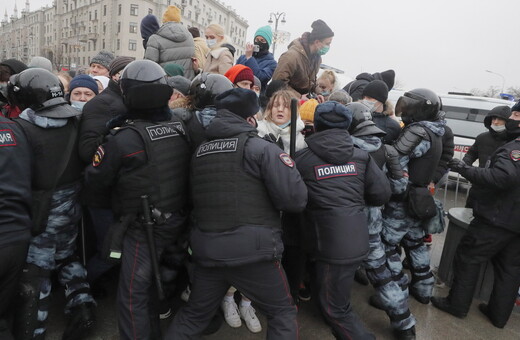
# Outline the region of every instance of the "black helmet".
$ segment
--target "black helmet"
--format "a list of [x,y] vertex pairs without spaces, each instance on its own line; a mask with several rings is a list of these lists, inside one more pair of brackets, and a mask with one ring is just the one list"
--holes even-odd
[[172,88],[167,84],[166,73],[162,67],[156,63],[150,60],[136,60],[128,64],[123,70],[119,81],[125,105],[129,108],[138,110],[159,108],[167,106],[170,98],[173,92]]
[[195,77],[192,81],[189,94],[194,97],[194,104],[197,109],[201,109],[207,106],[215,105],[215,97],[224,92],[233,88],[233,85],[228,78],[220,74],[211,74],[203,72]]
[[35,111],[36,115],[52,118],[66,118],[76,116],[82,113],[72,108],[68,104],[64,97],[64,88],[57,76],[47,70],[39,68],[31,68],[23,71],[10,77],[7,88],[8,92],[8,101],[22,110],[29,108]]
[[423,88],[419,88],[404,93],[397,102],[395,110],[397,116],[401,116],[404,124],[407,125],[414,122],[425,121],[435,121],[439,119],[439,112],[442,108],[442,104],[441,100],[433,91]]
[[387,134],[383,130],[379,129],[372,120],[372,117],[370,109],[368,106],[360,102],[354,102],[346,105],[347,108],[351,110],[353,114],[352,121],[349,128],[349,133],[353,136],[359,137],[360,136],[374,135],[382,137]]

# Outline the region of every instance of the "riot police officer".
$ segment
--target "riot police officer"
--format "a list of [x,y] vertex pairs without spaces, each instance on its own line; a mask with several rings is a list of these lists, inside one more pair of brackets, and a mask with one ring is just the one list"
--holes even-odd
[[280,262],[283,250],[281,235],[280,211],[300,212],[307,204],[307,191],[292,159],[274,144],[258,137],[254,115],[259,111],[258,100],[254,92],[247,89],[236,88],[225,92],[216,98],[217,114],[205,131],[210,140],[200,145],[193,156],[191,168],[191,192],[193,199],[193,222],[190,239],[194,264],[191,294],[187,305],[179,311],[168,331],[167,339],[197,339],[206,327],[217,310],[226,291],[232,285],[254,302],[259,309],[267,315],[268,321],[267,338],[272,339],[290,339],[297,338],[298,329],[296,317],[297,311],[287,287],[287,279]]
[[383,212],[383,222],[382,239],[386,246],[388,268],[392,271],[393,279],[398,282],[403,290],[408,287],[408,278],[403,272],[400,258],[396,251],[396,247],[399,243],[403,244],[409,260],[412,277],[409,293],[421,303],[428,304],[432,293],[434,278],[430,270],[430,258],[427,248],[423,243],[424,231],[422,227],[422,221],[433,216],[436,212],[435,203],[427,187],[431,182],[442,153],[442,137],[444,133],[445,121],[440,119],[441,102],[438,96],[430,90],[421,88],[406,92],[398,99],[395,112],[401,116],[405,126],[393,145],[400,155],[400,162],[409,184],[394,192],[392,199],[386,206]]
[[[168,107],[168,101],[172,93],[171,87],[167,84],[165,71],[157,64],[148,60],[131,61],[123,71],[120,80],[122,93],[127,110],[126,119],[121,128],[112,130],[104,143],[98,148],[91,164],[86,171],[86,183],[100,195],[111,195],[114,216],[122,222],[110,228],[127,227],[126,233],[115,233],[105,241],[117,244],[116,236],[123,234],[120,280],[118,290],[118,322],[121,339],[160,339],[159,315],[157,308],[161,288],[157,265],[158,258],[168,244],[173,244],[181,232],[186,219],[185,206],[187,199],[187,182],[190,148],[182,122],[173,117]],[[150,213],[154,221],[147,218]],[[150,201],[143,204],[143,198]]]
[[75,243],[78,233],[78,223],[81,218],[81,207],[78,199],[82,166],[77,151],[77,137],[79,125],[77,118],[80,112],[72,108],[63,97],[63,86],[57,77],[47,70],[36,68],[26,70],[11,77],[8,84],[8,99],[10,103],[19,107],[23,111],[15,121],[24,131],[29,141],[33,160],[32,171],[32,209],[33,229],[25,268],[21,279],[20,300],[18,304],[15,327],[17,339],[44,338],[46,329],[45,324],[48,313],[51,285],[50,271],[57,270],[60,283],[65,286],[66,303],[65,312],[71,316],[63,335],[63,339],[75,339],[83,337],[88,329],[92,328],[95,320],[93,310],[95,302],[90,293],[89,286],[86,280],[86,271],[75,254]]
[[489,260],[493,262],[494,276],[493,289],[488,304],[482,302],[478,307],[496,328],[503,328],[510,317],[520,282],[520,211],[519,207],[520,183],[520,111],[514,110],[506,123],[506,130],[511,141],[500,147],[491,155],[485,167],[472,167],[457,159],[453,159],[449,164],[452,170],[458,172],[472,183],[474,189],[473,202],[473,212],[474,218],[458,246],[455,255],[453,284],[447,297],[432,297],[432,305],[459,318],[465,317],[469,311],[480,271],[481,265]]
[[308,147],[298,152],[296,158],[298,168],[307,186],[309,193],[309,203],[305,212],[314,244],[314,254],[316,258],[316,270],[317,292],[322,313],[338,339],[374,339],[373,334],[369,333],[352,309],[350,295],[356,269],[362,262],[369,252],[369,235],[365,210],[365,205],[380,206],[388,201],[391,194],[390,185],[385,175],[368,153],[355,147],[347,130],[352,120],[352,110],[337,102],[329,101],[317,106],[314,118],[315,133],[306,139]]

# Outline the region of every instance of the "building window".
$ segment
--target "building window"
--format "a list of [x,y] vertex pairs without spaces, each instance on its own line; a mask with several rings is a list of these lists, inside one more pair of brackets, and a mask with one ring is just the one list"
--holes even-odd
[[153,9],[149,8],[148,10],[148,14],[153,14]]
[[129,40],[128,50],[129,49],[131,51],[136,51],[136,48],[137,44],[136,40]]
[[129,33],[137,33],[137,23],[133,22],[130,22],[129,31]]
[[118,22],[117,27],[117,33],[120,33],[121,31],[121,22]]
[[103,25],[103,34],[107,33],[106,32],[106,22],[104,22]]
[[122,12],[122,4],[119,4],[118,7],[118,15],[120,16]]
[[120,50],[120,39],[117,39],[116,44],[116,50]]
[[103,7],[103,16],[106,16],[107,12],[107,7],[105,4]]
[[130,15],[134,16],[138,16],[138,5],[136,4],[131,4],[130,7]]
[[102,49],[105,49],[105,39],[103,39],[102,42]]

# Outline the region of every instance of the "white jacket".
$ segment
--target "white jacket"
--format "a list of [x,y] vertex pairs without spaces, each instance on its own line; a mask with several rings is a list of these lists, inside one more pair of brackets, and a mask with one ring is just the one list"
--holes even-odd
[[[258,121],[258,125],[257,130],[260,137],[270,134],[274,135],[277,141],[280,139],[282,140],[285,152],[289,154],[290,144],[290,133],[291,127],[290,125],[284,128],[281,128],[271,121],[267,119],[263,119],[265,120]],[[296,127],[296,138],[295,151],[298,151],[306,147],[308,147],[301,132],[305,126],[302,120],[298,116]]]

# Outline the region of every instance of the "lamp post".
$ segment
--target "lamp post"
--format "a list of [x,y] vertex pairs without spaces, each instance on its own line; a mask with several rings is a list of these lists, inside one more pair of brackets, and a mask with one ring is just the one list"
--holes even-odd
[[485,72],[486,72],[500,76],[502,79],[502,88],[501,93],[504,93],[505,81],[505,77],[501,74],[488,70],[485,70]]
[[280,12],[272,13],[271,11],[270,15],[270,19],[268,21],[269,25],[273,23],[273,16],[274,18],[275,28],[274,33],[274,37],[272,47],[272,51],[273,55],[275,54],[276,44],[278,29],[278,23],[281,17],[281,22],[282,24],[286,23],[285,16],[285,12]]

